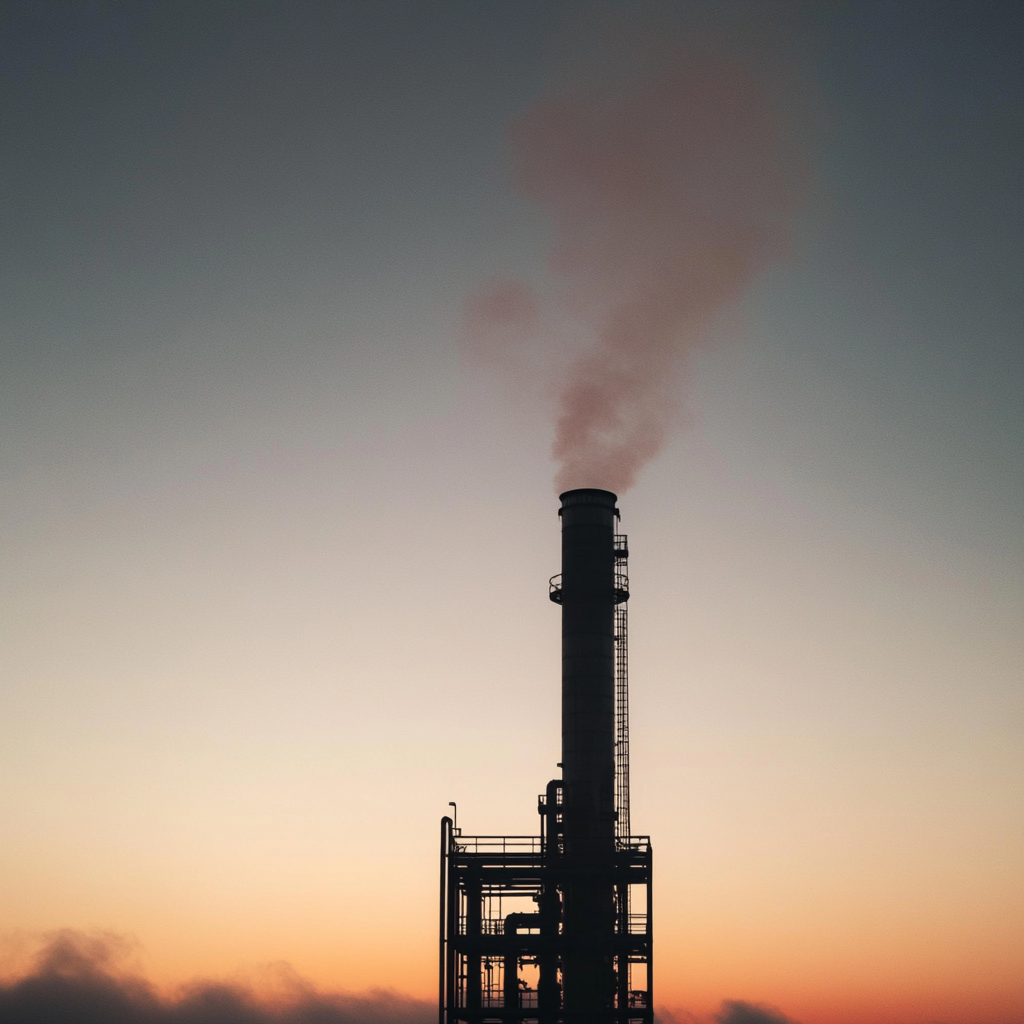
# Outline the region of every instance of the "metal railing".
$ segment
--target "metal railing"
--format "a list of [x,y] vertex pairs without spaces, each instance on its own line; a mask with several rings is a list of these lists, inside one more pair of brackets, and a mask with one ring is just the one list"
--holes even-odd
[[621,835],[616,837],[616,845],[619,850],[632,850],[639,853],[649,853],[651,848],[650,837],[646,835]]
[[[624,572],[616,572],[614,578],[613,596],[616,605],[621,605],[630,598],[628,574]],[[549,599],[553,602],[559,604],[563,603],[562,583],[562,574],[557,574],[549,578]]]
[[541,836],[467,836],[459,835],[454,838],[455,849],[459,852],[472,853],[507,853],[538,854],[542,853]]

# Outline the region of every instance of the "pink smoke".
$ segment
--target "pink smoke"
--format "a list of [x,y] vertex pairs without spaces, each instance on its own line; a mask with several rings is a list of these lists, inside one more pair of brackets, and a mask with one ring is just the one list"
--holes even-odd
[[524,283],[513,278],[499,277],[490,281],[484,290],[466,300],[463,311],[465,352],[472,360],[484,363],[507,362],[515,352],[517,342],[535,338],[539,327],[539,313],[538,304]]
[[[554,297],[586,328],[589,344],[575,355],[559,385],[553,455],[559,464],[556,489],[597,485],[620,493],[632,486],[640,469],[660,451],[678,410],[678,385],[686,354],[701,342],[718,313],[741,297],[756,276],[785,255],[802,165],[783,128],[767,79],[740,58],[711,53],[677,53],[648,70],[635,71],[625,86],[576,82],[535,103],[509,126],[507,134],[518,190],[548,214],[554,231],[548,262]],[[537,307],[525,285],[505,278],[466,307],[467,334],[501,346],[538,329]]]

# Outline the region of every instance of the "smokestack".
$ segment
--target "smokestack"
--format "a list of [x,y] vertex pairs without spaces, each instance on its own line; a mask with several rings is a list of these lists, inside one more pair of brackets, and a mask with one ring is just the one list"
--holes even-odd
[[562,755],[567,851],[587,852],[605,847],[612,850],[614,835],[614,633],[615,577],[614,549],[616,494],[600,489],[577,489],[561,494],[562,546],[561,602],[562,610]]
[[465,835],[450,816],[441,821],[438,971],[440,1024],[653,1024],[652,852],[649,837],[631,834],[629,804],[627,625],[628,577],[626,536],[617,532],[616,494],[605,490],[586,488],[567,491],[561,496],[562,572],[550,580],[550,596],[562,611],[562,778],[551,780],[538,798],[539,836]]
[[562,558],[560,601],[562,608],[562,745],[565,877],[563,919],[565,950],[563,961],[563,992],[566,1015],[587,1014],[590,1020],[602,1020],[613,1009],[615,994],[613,947],[615,913],[613,871],[615,852],[615,545],[616,494],[600,489],[576,489],[561,494]]

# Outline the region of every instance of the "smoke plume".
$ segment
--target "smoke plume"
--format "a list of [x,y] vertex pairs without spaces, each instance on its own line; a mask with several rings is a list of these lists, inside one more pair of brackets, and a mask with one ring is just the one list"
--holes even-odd
[[0,1020],[5,1024],[251,1024],[425,1024],[436,1019],[436,1006],[386,992],[374,992],[364,996],[322,993],[295,976],[286,977],[287,985],[272,997],[262,996],[245,986],[193,981],[173,997],[162,996],[142,977],[123,967],[130,944],[115,936],[89,936],[66,930],[52,935],[28,973],[0,984]]
[[[546,214],[552,228],[545,307],[563,323],[568,313],[586,338],[553,384],[558,400],[552,453],[558,465],[557,489],[598,485],[621,493],[633,484],[640,469],[658,453],[678,412],[678,387],[688,352],[701,343],[718,314],[740,298],[757,276],[786,254],[796,197],[803,180],[802,163],[782,115],[780,77],[736,46],[672,47],[633,35],[597,73],[570,75],[507,126],[507,143],[517,190]],[[541,332],[548,347],[565,349],[564,333],[537,312],[541,305],[524,283],[504,277],[475,296],[465,308],[466,335],[473,351],[511,347]]]

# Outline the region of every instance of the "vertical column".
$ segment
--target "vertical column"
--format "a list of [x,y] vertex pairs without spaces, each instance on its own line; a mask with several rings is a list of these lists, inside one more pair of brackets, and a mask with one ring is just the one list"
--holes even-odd
[[439,919],[439,1024],[448,1024],[448,1012],[454,1003],[452,996],[453,989],[451,982],[452,974],[451,967],[453,943],[450,888],[449,888],[451,868],[450,864],[452,819],[444,815],[441,820]]
[[503,1003],[506,1011],[518,1009],[519,1005],[518,963],[517,934],[515,926],[513,924],[510,936],[507,932],[505,937],[506,949],[503,961]]
[[481,943],[482,929],[482,888],[479,870],[476,864],[471,863],[465,877],[466,919],[466,1008],[470,1014],[470,1019],[476,1019],[474,1013],[478,1015],[481,1007],[482,969]]
[[622,1011],[628,1008],[629,990],[629,955],[630,951],[629,902],[629,878],[628,869],[619,872],[616,887],[617,937],[616,976],[616,987],[617,991],[616,1004],[618,1010]]
[[615,979],[613,952],[615,908],[612,876],[614,859],[615,711],[614,635],[615,573],[614,535],[616,495],[604,490],[580,489],[561,494],[562,544],[562,746],[565,855],[563,937],[563,994],[566,1019],[593,1022],[612,1020]]
[[562,913],[562,905],[558,885],[562,848],[562,781],[552,779],[547,785],[543,803],[542,832],[544,836],[544,854],[542,883],[538,901],[538,910],[540,917],[541,951],[538,956],[539,975],[538,986],[538,1024],[555,1024],[560,1019],[561,999],[561,986],[558,980],[558,947]]

